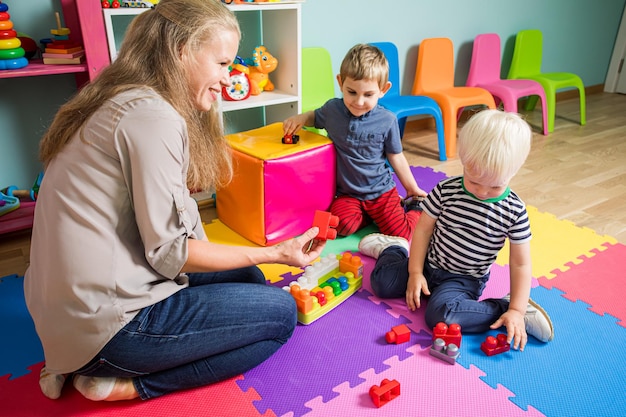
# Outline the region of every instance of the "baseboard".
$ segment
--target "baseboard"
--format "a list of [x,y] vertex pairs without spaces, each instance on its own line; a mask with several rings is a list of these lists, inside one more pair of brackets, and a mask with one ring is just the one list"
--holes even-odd
[[[422,117],[417,116],[408,120],[406,128],[415,130],[428,129],[435,129],[436,126],[433,118],[426,115]],[[571,89],[556,93],[556,102],[577,98],[578,98],[578,89]],[[604,84],[592,85],[594,86],[585,87],[585,94],[588,95],[596,94],[604,92]],[[470,109],[463,112],[460,119],[461,122],[467,121],[473,112],[474,111]],[[520,108],[523,104],[523,101],[520,101]]]

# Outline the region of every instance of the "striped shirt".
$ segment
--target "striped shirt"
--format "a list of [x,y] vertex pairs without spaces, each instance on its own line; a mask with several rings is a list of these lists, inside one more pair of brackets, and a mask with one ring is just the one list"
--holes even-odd
[[422,203],[423,211],[437,220],[427,253],[427,260],[432,267],[458,274],[480,278],[488,273],[498,254],[508,237],[511,244],[527,243],[531,238],[530,224],[524,202],[512,191],[496,202],[487,202],[479,200],[465,192],[463,188],[462,177],[455,177],[441,181]]

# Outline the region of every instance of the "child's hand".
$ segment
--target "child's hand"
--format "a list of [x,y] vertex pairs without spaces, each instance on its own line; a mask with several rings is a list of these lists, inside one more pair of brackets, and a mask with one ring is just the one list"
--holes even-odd
[[418,186],[414,189],[410,190],[406,190],[407,192],[407,198],[412,197],[426,197],[427,195],[427,193]]
[[423,274],[411,274],[408,281],[407,285],[406,296],[406,302],[408,307],[410,311],[414,311],[420,307],[420,302],[421,294],[430,295],[426,279]]
[[507,343],[513,343],[514,341],[513,348],[523,351],[528,339],[525,327],[524,314],[516,310],[510,309],[501,315],[499,319],[490,326],[491,329],[496,329],[505,325],[507,332]]
[[305,126],[307,126],[307,119],[309,115],[308,113],[304,113],[287,118],[283,123],[283,130],[285,135],[292,135],[294,134]]

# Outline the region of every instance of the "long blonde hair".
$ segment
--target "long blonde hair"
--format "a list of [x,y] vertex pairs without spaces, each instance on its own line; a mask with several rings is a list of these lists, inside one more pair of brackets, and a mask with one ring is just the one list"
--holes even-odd
[[150,87],[171,104],[186,121],[190,144],[190,162],[186,186],[195,189],[206,189],[212,186],[223,186],[232,179],[232,166],[230,148],[225,139],[219,111],[213,105],[210,111],[204,112],[196,109],[190,95],[188,79],[181,61],[181,52],[185,49],[193,55],[204,43],[216,37],[219,32],[234,31],[241,36],[237,19],[224,5],[214,0],[161,0],[154,9],[140,14],[130,23],[116,60],[102,71],[94,81],[84,87],[58,111],[50,127],[44,135],[40,145],[40,159],[46,165],[68,144],[78,130],[83,138],[82,130],[85,123],[108,99],[122,92],[139,87]]

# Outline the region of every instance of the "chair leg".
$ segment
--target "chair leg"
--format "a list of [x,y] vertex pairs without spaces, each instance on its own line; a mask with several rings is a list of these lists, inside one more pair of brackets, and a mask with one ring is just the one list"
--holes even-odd
[[551,133],[554,131],[555,120],[556,100],[556,92],[554,89],[550,88],[546,85],[544,85],[544,88],[547,105],[548,119],[548,132]]
[[586,123],[586,99],[584,87],[582,85],[578,87],[580,98],[580,124],[584,126]]
[[452,158],[456,156],[456,144],[457,122],[456,118],[455,109],[450,109],[447,111],[442,111],[443,122],[444,126],[444,138],[446,154],[448,158]]
[[536,96],[529,96],[525,105],[525,110],[530,111],[534,110],[538,100],[538,97]]
[[546,101],[546,97],[544,96],[539,96],[540,100],[541,100],[542,114],[542,118],[543,136],[547,136],[549,132],[548,127],[548,108],[547,110],[548,105]]
[[400,134],[401,140],[403,137],[403,136],[406,124],[407,118],[405,117],[403,118],[398,119],[398,122]]

